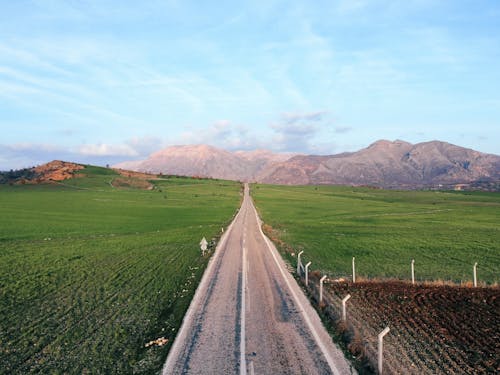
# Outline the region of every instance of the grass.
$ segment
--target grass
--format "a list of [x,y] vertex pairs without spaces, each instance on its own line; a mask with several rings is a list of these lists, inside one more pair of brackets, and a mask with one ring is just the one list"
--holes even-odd
[[[204,235],[208,240],[217,236],[221,228],[229,223],[239,204],[239,184],[225,181],[170,178],[152,182],[155,190],[117,189],[109,184],[116,175],[106,170],[91,167],[81,172],[88,176],[66,180],[63,184],[0,186],[0,304],[0,373],[102,374],[115,373],[158,373],[209,258],[201,258],[198,242]],[[169,339],[167,346],[145,348],[145,343],[160,337]]]
[[263,220],[273,228],[276,239],[298,251],[304,250],[304,259],[312,262],[311,268],[336,276],[349,276],[352,272],[351,264],[352,256],[356,257],[356,274],[368,278],[391,278],[410,279],[410,259],[415,259],[416,280],[450,280],[456,282],[465,282],[472,279],[472,269],[474,262],[478,262],[478,278],[481,282],[494,283],[499,282],[500,258],[500,194],[494,193],[392,191],[364,188],[321,186],[286,186],[252,185],[252,193]]

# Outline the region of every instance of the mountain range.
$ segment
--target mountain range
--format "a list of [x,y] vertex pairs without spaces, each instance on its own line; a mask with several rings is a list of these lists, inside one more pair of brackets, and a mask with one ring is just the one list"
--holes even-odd
[[494,183],[500,181],[500,156],[480,152],[439,141],[435,141],[413,144],[399,140],[394,141],[380,140],[359,151],[330,155],[308,155],[275,153],[265,150],[231,152],[206,145],[173,146],[151,154],[146,160],[125,162],[115,165],[115,168],[144,172],[174,175],[194,176],[275,184],[319,184],[364,185],[387,188],[417,188],[459,184]]

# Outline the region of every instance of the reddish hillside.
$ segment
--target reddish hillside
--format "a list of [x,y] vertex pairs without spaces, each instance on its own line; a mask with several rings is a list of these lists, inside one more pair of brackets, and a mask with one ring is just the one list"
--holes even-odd
[[38,166],[34,168],[35,176],[35,181],[37,182],[58,181],[62,181],[74,177],[76,171],[81,170],[85,168],[83,165],[74,163],[57,160]]

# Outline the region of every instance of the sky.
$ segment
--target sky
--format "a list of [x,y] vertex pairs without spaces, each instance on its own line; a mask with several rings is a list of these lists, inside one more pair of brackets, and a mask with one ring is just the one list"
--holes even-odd
[[28,167],[56,159],[102,165],[145,158],[151,153],[170,145],[191,144],[208,144],[229,150],[269,149],[278,152],[295,152],[311,154],[333,154],[361,149],[380,139],[401,139],[412,143],[439,140],[489,153],[500,154],[500,2],[495,0],[372,0],[288,1],[256,0],[247,2],[217,1],[0,0],[0,170]]

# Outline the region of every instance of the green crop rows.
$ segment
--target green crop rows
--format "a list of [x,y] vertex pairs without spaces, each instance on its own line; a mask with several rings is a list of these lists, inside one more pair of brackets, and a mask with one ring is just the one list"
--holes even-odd
[[[0,374],[35,373],[59,374],[158,373],[208,260],[201,257],[198,244],[203,235],[209,240],[219,234],[222,227],[229,223],[239,204],[240,184],[223,181],[174,178],[155,181],[155,190],[114,189],[110,183],[114,173],[98,168],[86,168],[87,177],[70,179],[59,185],[0,186]],[[145,343],[163,336],[171,341],[166,346],[145,348]]]
[[500,195],[496,193],[480,193],[391,191],[363,188],[320,186],[297,187],[252,185],[252,194],[265,223],[272,226],[280,240],[292,247],[295,251],[304,250],[305,259],[312,261],[311,269],[317,269],[338,276],[347,276],[351,274],[351,260],[355,255],[357,275],[372,278],[376,277],[410,279],[410,259],[415,259],[416,279],[421,280],[450,280],[456,282],[472,281],[472,270],[474,262],[478,262],[478,280],[488,283],[498,283],[500,274]]

